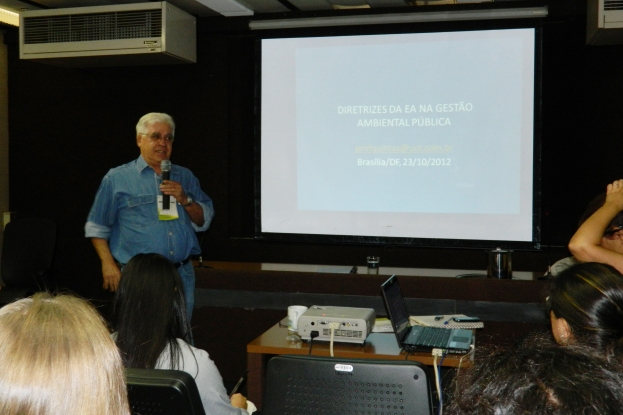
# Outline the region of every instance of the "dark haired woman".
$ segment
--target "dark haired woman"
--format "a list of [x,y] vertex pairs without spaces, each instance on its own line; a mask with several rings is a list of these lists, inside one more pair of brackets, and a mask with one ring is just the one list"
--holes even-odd
[[247,415],[247,410],[252,411],[254,407],[242,394],[234,394],[229,400],[220,373],[206,351],[195,348],[189,344],[190,332],[181,280],[173,264],[162,255],[150,254],[137,254],[123,268],[119,287],[115,296],[113,307],[113,325],[116,331],[115,338],[122,355],[126,367],[182,370],[192,375],[196,381],[205,411],[209,414],[238,415]]
[[443,413],[447,415],[491,415],[495,414],[514,415],[566,415],[571,414],[594,415],[623,415],[623,370],[620,364],[606,361],[592,348],[577,344],[562,347],[553,343],[550,338],[536,336],[528,338],[512,347],[501,349],[488,353],[486,347],[478,350],[472,366],[457,373],[451,392],[450,403]]
[[562,345],[573,343],[582,344],[593,348],[604,357],[609,359],[613,357],[623,364],[623,276],[612,266],[605,264],[588,262],[575,265],[563,271],[553,280],[550,295],[547,301],[549,308],[553,335],[557,342]]

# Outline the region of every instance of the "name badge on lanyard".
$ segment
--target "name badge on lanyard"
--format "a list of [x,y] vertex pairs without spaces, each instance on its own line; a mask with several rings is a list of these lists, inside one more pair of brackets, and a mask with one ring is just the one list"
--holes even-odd
[[157,198],[158,216],[159,220],[174,220],[179,218],[179,214],[177,208],[177,203],[176,199],[172,196],[170,196],[169,208],[164,210],[163,203],[163,195],[158,195]]

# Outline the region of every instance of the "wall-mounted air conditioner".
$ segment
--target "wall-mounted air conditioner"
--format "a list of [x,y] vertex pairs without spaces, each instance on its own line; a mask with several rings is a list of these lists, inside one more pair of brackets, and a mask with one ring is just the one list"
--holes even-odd
[[72,67],[106,66],[187,63],[196,63],[196,21],[195,17],[166,2],[149,2],[145,3],[26,11],[20,14],[20,58],[35,60],[53,65]]
[[588,0],[587,21],[587,44],[592,45],[606,45],[623,44],[623,0]]

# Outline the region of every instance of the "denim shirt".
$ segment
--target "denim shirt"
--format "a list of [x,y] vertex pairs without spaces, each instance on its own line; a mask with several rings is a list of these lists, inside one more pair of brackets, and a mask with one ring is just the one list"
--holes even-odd
[[193,223],[183,207],[177,206],[180,218],[173,220],[158,220],[157,197],[160,193],[159,188],[161,177],[140,157],[136,160],[110,170],[103,179],[98,190],[85,227],[85,237],[107,239],[113,258],[125,265],[137,253],[159,253],[176,263],[184,260],[192,254],[196,255],[202,253],[195,232],[204,231],[208,228],[214,215],[212,200],[201,189],[198,180],[189,169],[172,164],[170,180],[181,183],[185,193],[203,208],[204,224],[200,227]]

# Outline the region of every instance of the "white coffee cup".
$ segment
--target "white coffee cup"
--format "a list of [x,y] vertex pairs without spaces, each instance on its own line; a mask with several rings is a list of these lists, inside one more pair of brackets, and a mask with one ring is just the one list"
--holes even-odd
[[288,330],[293,331],[298,331],[298,320],[300,316],[308,310],[308,307],[298,305],[288,306],[288,317],[289,321]]

